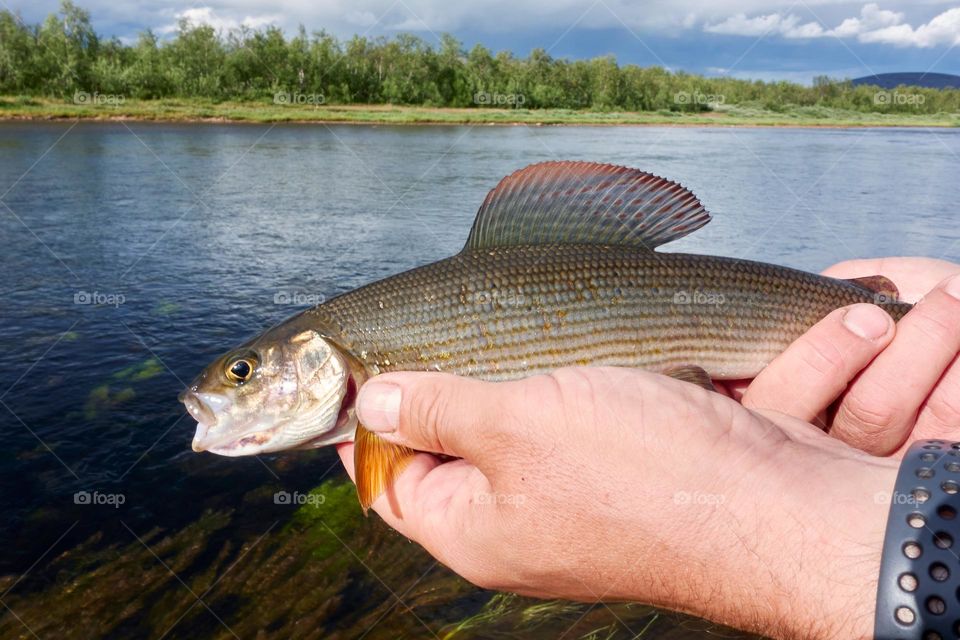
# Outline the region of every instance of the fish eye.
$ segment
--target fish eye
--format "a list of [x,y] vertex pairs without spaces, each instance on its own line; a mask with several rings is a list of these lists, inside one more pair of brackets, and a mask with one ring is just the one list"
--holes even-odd
[[238,385],[249,381],[253,374],[256,362],[251,356],[243,356],[232,360],[226,365],[225,374],[228,380]]

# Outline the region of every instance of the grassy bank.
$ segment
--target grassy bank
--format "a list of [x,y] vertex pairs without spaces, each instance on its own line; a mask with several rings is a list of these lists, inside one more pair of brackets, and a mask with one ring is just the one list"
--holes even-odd
[[608,112],[542,109],[444,108],[381,105],[328,105],[314,106],[280,105],[269,102],[213,102],[198,100],[124,100],[118,104],[80,104],[51,99],[8,96],[0,98],[0,119],[78,119],[103,120],[120,119],[166,121],[297,122],[387,124],[614,125],[869,127],[903,126],[908,127],[960,127],[960,114],[913,115],[905,114],[865,113],[818,107],[797,107],[781,112],[722,105],[715,111],[692,113],[666,111],[648,112]]

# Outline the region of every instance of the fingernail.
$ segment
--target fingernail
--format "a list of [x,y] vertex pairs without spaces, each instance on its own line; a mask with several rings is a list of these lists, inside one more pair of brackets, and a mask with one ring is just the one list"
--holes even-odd
[[362,386],[357,401],[357,415],[361,424],[369,430],[382,433],[396,431],[399,423],[399,413],[401,402],[401,388],[395,385],[385,382],[370,381]]
[[944,289],[948,294],[957,299],[960,299],[960,274],[954,276],[945,284]]
[[843,317],[843,323],[850,331],[863,338],[871,340],[877,339],[885,335],[889,329],[891,321],[890,316],[879,307],[871,304],[859,304],[849,308]]

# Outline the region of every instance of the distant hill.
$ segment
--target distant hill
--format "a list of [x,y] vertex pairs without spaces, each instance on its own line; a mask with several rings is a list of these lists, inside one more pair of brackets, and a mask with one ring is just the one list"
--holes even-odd
[[939,89],[952,88],[960,89],[960,76],[948,74],[936,73],[904,72],[900,73],[889,73],[866,76],[852,80],[852,85],[866,85],[877,86],[887,89],[892,89],[902,85]]

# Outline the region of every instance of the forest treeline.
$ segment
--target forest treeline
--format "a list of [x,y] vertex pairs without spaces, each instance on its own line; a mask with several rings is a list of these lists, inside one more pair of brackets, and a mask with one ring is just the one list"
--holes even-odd
[[504,50],[495,54],[480,44],[467,51],[453,36],[443,34],[435,45],[411,34],[373,38],[358,36],[342,41],[322,30],[309,32],[303,27],[289,39],[279,28],[239,29],[220,34],[209,26],[181,22],[177,31],[164,39],[147,30],[131,45],[96,35],[88,12],[67,0],[41,24],[26,25],[16,13],[0,10],[0,94],[67,98],[82,94],[145,99],[168,98],[199,98],[219,101],[272,100],[278,103],[395,104],[441,107],[506,107],[644,111],[705,111],[726,104],[783,112],[796,107],[818,106],[864,112],[936,114],[960,112],[960,90],[905,88],[890,91],[822,77],[809,86],[786,82],[768,82],[698,76],[654,66],[619,65],[612,55],[585,60],[556,59],[536,48],[524,59]]

